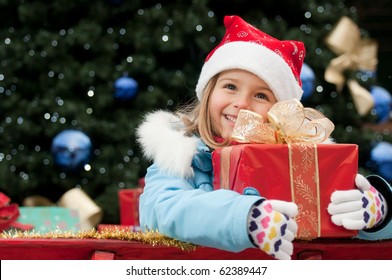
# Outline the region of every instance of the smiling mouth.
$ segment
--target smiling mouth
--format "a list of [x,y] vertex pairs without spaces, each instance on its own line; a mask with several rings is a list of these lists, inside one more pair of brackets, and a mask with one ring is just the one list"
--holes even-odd
[[236,122],[237,118],[237,117],[230,115],[224,115],[225,119],[226,119],[234,123]]

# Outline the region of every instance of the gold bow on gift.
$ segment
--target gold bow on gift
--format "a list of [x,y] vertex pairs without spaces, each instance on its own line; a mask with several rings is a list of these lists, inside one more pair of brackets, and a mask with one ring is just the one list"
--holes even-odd
[[238,142],[245,143],[285,144],[298,143],[320,143],[326,141],[334,129],[334,124],[320,112],[311,108],[305,108],[298,99],[290,99],[292,100],[281,101],[274,104],[267,114],[268,122],[264,122],[263,117],[256,113],[246,110],[240,110],[235,126],[233,130],[232,139]]
[[[339,21],[327,37],[325,41],[327,45],[338,57],[332,59],[325,72],[324,77],[326,81],[335,84],[339,92],[341,91],[346,81],[344,74],[344,70],[352,70],[375,71],[378,63],[377,56],[378,43],[375,40],[368,38],[361,39],[360,31],[357,25],[349,18],[344,15]],[[351,79],[346,82],[352,95],[354,102],[359,114],[362,116],[366,115],[374,106],[374,102],[370,92],[361,86],[357,81]]]

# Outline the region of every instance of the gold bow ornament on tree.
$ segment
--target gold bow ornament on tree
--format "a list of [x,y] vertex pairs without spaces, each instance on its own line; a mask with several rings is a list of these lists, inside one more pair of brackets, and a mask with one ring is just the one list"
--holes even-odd
[[[341,92],[346,82],[346,78],[344,74],[345,70],[375,71],[378,63],[377,55],[378,43],[374,39],[368,38],[361,38],[360,28],[348,17],[345,16],[340,19],[336,25],[326,38],[325,43],[338,57],[332,59],[327,67],[323,78],[328,82],[335,84],[338,92]],[[355,79],[348,79],[347,85],[359,114],[362,116],[366,115],[374,106],[374,101],[369,91],[363,87]]]

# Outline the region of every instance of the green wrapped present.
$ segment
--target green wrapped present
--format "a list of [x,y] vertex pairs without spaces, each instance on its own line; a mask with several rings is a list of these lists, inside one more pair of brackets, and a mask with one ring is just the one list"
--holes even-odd
[[30,224],[34,226],[34,232],[45,233],[61,230],[60,231],[76,232],[80,231],[80,220],[78,210],[74,209],[66,208],[62,207],[42,206],[44,207],[19,207],[20,214],[17,221],[24,224]]

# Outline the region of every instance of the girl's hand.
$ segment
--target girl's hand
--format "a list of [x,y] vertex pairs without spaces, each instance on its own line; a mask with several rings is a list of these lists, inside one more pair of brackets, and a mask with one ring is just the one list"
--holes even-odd
[[288,202],[277,200],[261,200],[251,208],[248,218],[248,230],[250,237],[253,241],[261,250],[278,259],[290,260],[293,252],[293,246],[292,241],[294,240],[298,227],[294,219],[298,212],[298,208],[296,204],[292,202]]
[[328,212],[332,215],[331,219],[334,224],[338,225],[350,230],[358,230],[371,228],[379,224],[385,218],[387,211],[387,205],[384,198],[369,182],[364,176],[357,174],[355,181],[357,188],[356,190],[336,191],[331,194],[331,202],[328,207]]

